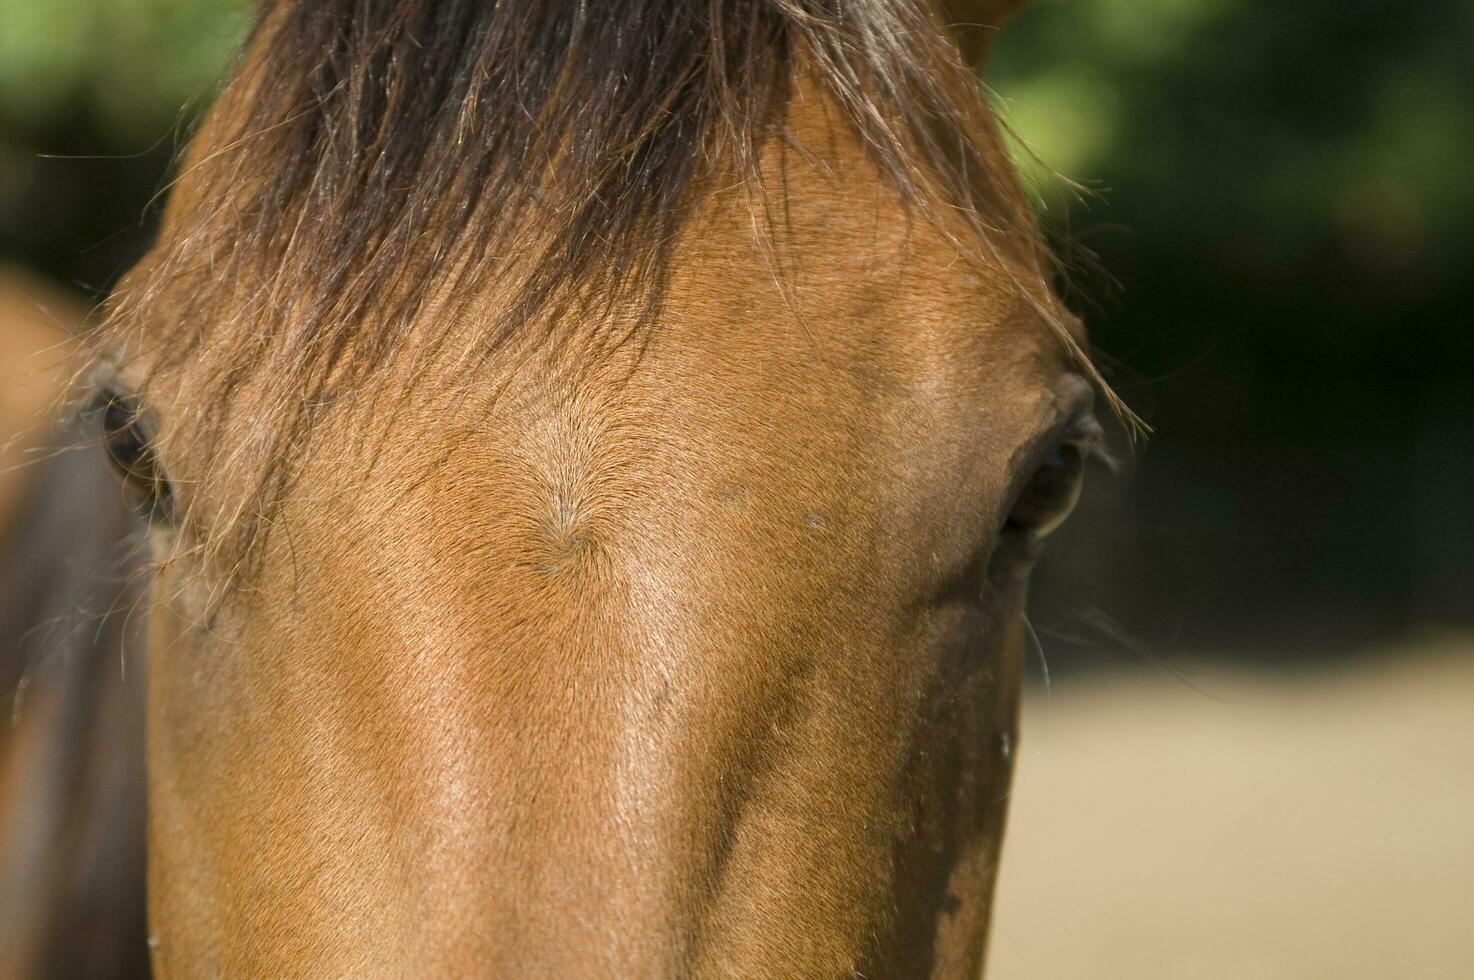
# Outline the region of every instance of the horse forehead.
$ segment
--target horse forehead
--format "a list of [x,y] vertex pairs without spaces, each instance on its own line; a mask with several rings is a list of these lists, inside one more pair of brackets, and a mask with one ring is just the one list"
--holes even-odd
[[[717,263],[674,284],[666,314],[640,351],[572,374],[531,360],[489,407],[467,406],[453,425],[434,398],[386,436],[395,463],[376,490],[353,486],[345,521],[324,524],[324,547],[349,551],[333,573],[352,607],[372,599],[385,614],[424,605],[439,612],[417,622],[445,625],[447,649],[484,636],[535,647],[561,636],[567,643],[621,642],[648,646],[651,633],[673,646],[699,645],[737,619],[784,629],[797,618],[832,614],[835,634],[865,628],[865,617],[844,598],[907,590],[920,559],[967,545],[1001,493],[1007,454],[1037,409],[1039,385],[998,365],[1028,364],[1015,340],[1029,329],[1017,315],[993,322],[976,311],[994,301],[965,276],[906,284],[898,274],[848,284],[829,267],[795,275],[787,297],[773,285],[720,288],[729,266]],[[325,477],[342,485],[351,468]]]
[[[970,497],[975,514],[985,514],[1010,451],[1037,417],[1057,359],[1045,357],[1047,333],[1005,272],[965,259],[941,229],[907,216],[896,192],[822,103],[802,104],[789,124],[789,139],[767,151],[768,188],[734,187],[711,191],[694,211],[677,251],[660,317],[637,342],[611,356],[581,360],[577,335],[548,350],[515,350],[491,365],[495,400],[462,402],[454,412],[433,392],[383,434],[399,470],[372,488],[352,480],[353,468],[324,467],[317,478],[344,490],[382,581],[425,576],[455,580],[419,592],[432,598],[464,587],[468,602],[485,610],[484,593],[539,597],[571,611],[596,605],[598,589],[618,582],[670,593],[715,588],[725,572],[747,570],[725,587],[737,600],[760,580],[798,592],[834,586],[813,568],[874,564],[874,581],[889,581],[939,534],[965,535],[947,501]],[[391,525],[397,547],[383,548],[375,536]],[[496,309],[494,287],[477,301]]]
[[[469,401],[453,425],[436,397],[385,437],[420,448],[404,454],[400,484],[427,488],[413,496],[423,547],[452,547],[473,528],[492,528],[479,553],[511,556],[539,575],[571,569],[598,570],[599,549],[620,536],[629,555],[697,541],[718,549],[711,562],[790,543],[807,548],[828,535],[827,548],[861,549],[879,519],[922,522],[942,518],[925,488],[986,495],[989,456],[1000,462],[1038,416],[1058,360],[1047,356],[1047,332],[1003,272],[965,261],[945,234],[923,221],[909,221],[895,193],[847,137],[835,134],[821,117],[794,124],[806,151],[781,160],[783,198],[773,206],[755,205],[747,187],[712,193],[692,218],[675,263],[659,320],[630,349],[580,364],[576,336],[549,350],[515,352],[500,363],[494,402]],[[366,501],[406,501],[387,490]],[[437,476],[421,479],[429,458]]]

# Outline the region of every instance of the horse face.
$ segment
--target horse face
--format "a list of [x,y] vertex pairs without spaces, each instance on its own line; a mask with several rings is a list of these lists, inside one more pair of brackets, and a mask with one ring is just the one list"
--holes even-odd
[[[163,562],[155,581],[149,656],[150,900],[156,963],[188,972],[552,975],[973,976],[979,965],[1005,809],[1025,634],[1024,591],[1039,539],[1069,511],[1093,430],[1089,387],[1040,318],[1028,256],[966,257],[943,227],[914,219],[822,97],[792,110],[787,140],[764,155],[765,184],[784,189],[775,206],[755,206],[753,188],[710,186],[682,233],[659,314],[635,342],[600,346],[590,336],[509,346],[461,384],[457,358],[507,300],[494,283],[455,301],[451,341],[431,344],[414,331],[369,388],[322,410],[250,579],[236,580],[189,549],[190,527],[168,520],[193,493],[195,514],[228,510],[230,451],[203,453],[191,421],[211,394],[203,364],[249,349],[250,337],[225,338],[175,370],[122,365],[136,392],[110,422],[121,469],[151,499]],[[207,205],[184,177],[163,240]],[[227,442],[250,429],[252,388],[237,389]]]

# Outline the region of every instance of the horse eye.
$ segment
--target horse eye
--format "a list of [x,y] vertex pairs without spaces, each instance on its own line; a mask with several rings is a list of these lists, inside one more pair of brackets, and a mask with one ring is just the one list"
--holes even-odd
[[1006,523],[1005,530],[1037,538],[1048,534],[1060,526],[1069,515],[1080,495],[1083,484],[1084,454],[1080,447],[1072,444],[1063,444],[1051,451],[1031,477],[1014,504]]
[[172,500],[171,489],[156,456],[152,439],[136,401],[113,392],[105,392],[100,396],[102,439],[104,448],[112,465],[136,500],[141,511],[151,519],[163,519],[169,516]]

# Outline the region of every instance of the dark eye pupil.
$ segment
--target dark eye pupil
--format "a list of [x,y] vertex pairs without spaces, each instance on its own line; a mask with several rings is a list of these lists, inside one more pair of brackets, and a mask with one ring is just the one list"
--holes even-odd
[[116,395],[107,395],[102,411],[101,421],[104,447],[110,460],[130,490],[137,495],[144,510],[151,518],[166,514],[169,501],[169,489],[156,462],[149,437],[136,406],[130,399]]
[[1007,522],[1009,529],[1043,536],[1058,527],[1068,515],[1079,496],[1082,484],[1083,459],[1081,451],[1077,447],[1066,445],[1054,449],[1040,465],[1017,500]]
[[103,429],[107,450],[115,463],[126,472],[131,473],[142,462],[148,448],[139,430],[136,416],[132,408],[120,399],[110,399],[105,408],[103,418]]

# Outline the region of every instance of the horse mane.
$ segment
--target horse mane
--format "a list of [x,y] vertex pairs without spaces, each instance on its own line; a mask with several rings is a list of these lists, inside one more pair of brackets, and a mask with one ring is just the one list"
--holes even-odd
[[[351,392],[400,349],[432,298],[467,294],[486,281],[506,285],[509,300],[465,362],[472,367],[536,324],[550,336],[576,311],[582,324],[617,310],[640,309],[622,335],[655,320],[674,248],[704,177],[760,183],[759,148],[779,135],[796,78],[811,81],[834,105],[908,209],[935,220],[969,248],[1042,257],[1033,221],[1012,183],[976,79],[927,6],[908,0],[264,0],[239,73],[224,95],[209,145],[188,162],[192,208],[148,269],[117,295],[109,337],[124,350],[146,344],[154,368],[212,362],[212,405],[195,408],[198,445],[226,445],[261,481],[226,512],[198,521],[220,550],[244,554],[291,481],[290,471],[319,407]],[[249,430],[230,431],[231,399],[247,384],[254,392]],[[1043,299],[1043,316],[1059,326],[1051,300]]]

